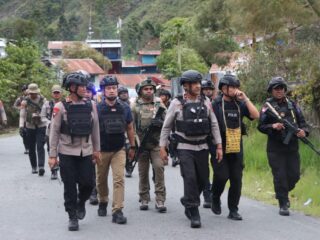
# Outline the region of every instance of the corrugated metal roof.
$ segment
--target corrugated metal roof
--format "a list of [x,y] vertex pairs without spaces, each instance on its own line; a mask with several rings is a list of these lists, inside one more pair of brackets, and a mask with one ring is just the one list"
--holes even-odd
[[91,59],[51,59],[49,60],[51,64],[56,65],[63,63],[66,64],[68,71],[73,72],[71,71],[83,70],[87,71],[90,74],[103,74],[105,73],[102,68],[98,65]]
[[[171,85],[171,81],[168,80],[164,78],[165,77],[161,74],[112,74],[112,75],[117,77],[119,84],[125,86],[129,88],[135,88],[136,84],[141,82],[147,78],[149,76],[151,76],[154,82],[158,85],[169,86]],[[105,76],[103,75],[99,76],[100,80]]]
[[85,42],[75,41],[49,41],[48,44],[48,49],[63,49],[63,47],[69,46],[75,43],[83,43]]
[[139,52],[138,50],[138,55],[160,55],[161,53],[161,51],[159,50],[140,50]]
[[121,48],[121,43],[86,43],[92,48],[98,49],[101,48]]
[[154,64],[144,64],[140,61],[138,60],[123,60],[122,63],[122,67],[143,67],[152,66],[156,66],[155,62]]

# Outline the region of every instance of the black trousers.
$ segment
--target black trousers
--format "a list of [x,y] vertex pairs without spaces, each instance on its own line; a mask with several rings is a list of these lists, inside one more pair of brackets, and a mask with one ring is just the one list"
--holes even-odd
[[28,140],[27,134],[27,130],[28,129],[24,128],[24,134],[22,136],[24,146],[27,151],[29,149]]
[[298,150],[293,152],[267,152],[269,164],[272,170],[274,186],[275,191],[277,199],[282,200],[288,200],[288,193],[293,190],[296,184],[300,178],[300,158]]
[[93,174],[92,159],[92,155],[84,157],[80,156],[73,156],[69,155],[59,154],[60,164],[60,171],[62,180],[64,184],[64,200],[65,210],[70,213],[75,211],[77,206],[77,200],[84,202],[89,199],[93,188]]
[[184,197],[185,207],[198,207],[200,204],[200,194],[205,188],[208,182],[209,173],[208,162],[208,150],[195,151],[189,150],[178,150],[177,151],[180,162],[180,166],[181,174],[183,178],[184,186]]
[[[45,141],[45,135],[46,127],[40,127],[42,128],[31,129],[27,128],[27,140],[29,148],[29,157],[32,168],[36,168],[38,166],[39,168],[43,168],[45,163],[45,151],[44,147]],[[38,161],[37,163],[37,159],[38,157]]]
[[226,182],[229,180],[230,182],[230,186],[228,194],[228,207],[230,211],[238,211],[238,207],[240,199],[241,194],[242,182],[242,174],[244,166],[243,161],[243,152],[238,153],[224,154],[222,160],[219,164],[216,158],[212,158],[212,165],[214,170],[214,174],[212,186],[212,199],[220,199],[225,187]]

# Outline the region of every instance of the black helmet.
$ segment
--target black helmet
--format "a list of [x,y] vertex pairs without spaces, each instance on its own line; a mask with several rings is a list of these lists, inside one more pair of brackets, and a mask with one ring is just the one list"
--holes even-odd
[[202,89],[207,88],[211,88],[213,91],[215,88],[215,87],[211,80],[205,80],[201,81],[201,87]]
[[96,91],[95,86],[92,82],[88,82],[87,87],[86,86],[87,90],[91,91],[93,95],[96,95]]
[[191,83],[202,82],[200,81],[204,78],[202,76],[198,71],[194,70],[188,70],[184,72],[183,72],[181,77],[180,78],[180,84],[183,85],[185,83]]
[[63,81],[62,86],[63,87],[67,90],[69,90],[71,84],[81,85],[83,86],[87,86],[88,81],[87,80],[87,76],[84,74],[80,72],[74,72],[72,73],[67,74],[63,77]]
[[156,85],[154,81],[153,82],[152,77],[147,77],[147,79],[146,79],[139,84],[136,85],[136,91],[138,95],[139,95],[142,88],[146,86],[152,86],[154,90],[155,93],[156,89]]
[[128,89],[125,87],[122,86],[118,88],[118,95],[119,95],[124,92],[128,93]]
[[106,87],[104,86],[118,85],[118,81],[116,77],[115,76],[111,76],[109,75],[107,76],[106,76],[101,80],[100,85],[100,89],[102,89]]
[[28,85],[30,84],[24,84],[21,88],[21,90],[22,92],[28,89]]
[[286,92],[287,90],[287,85],[284,79],[285,78],[283,78],[279,76],[275,77],[273,77],[269,82],[267,90],[270,93],[271,92],[273,88],[275,88],[279,86],[283,86]]
[[171,94],[168,90],[164,89],[161,89],[159,92],[159,96],[163,95],[169,97],[167,98],[171,98]]
[[237,78],[236,76],[230,74],[226,74],[220,79],[218,87],[220,91],[221,90],[223,85],[231,86],[236,87],[240,87],[240,82]]

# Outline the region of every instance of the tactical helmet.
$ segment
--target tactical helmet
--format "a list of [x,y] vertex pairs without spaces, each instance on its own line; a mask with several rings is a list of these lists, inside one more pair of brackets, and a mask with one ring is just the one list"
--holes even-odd
[[139,86],[137,83],[136,87],[136,91],[138,95],[139,95],[142,88],[146,86],[152,86],[154,90],[155,93],[156,89],[156,85],[154,81],[153,82],[152,77],[147,77],[147,79],[146,79],[139,84]]
[[86,89],[92,92],[93,95],[96,95],[96,91],[95,86],[92,82],[88,82]]
[[271,90],[279,86],[283,86],[286,92],[287,90],[287,84],[284,79],[285,78],[283,78],[279,76],[275,77],[273,77],[269,82],[267,90],[270,94]]
[[164,89],[161,89],[159,92],[159,96],[163,96],[162,95],[169,97],[167,98],[171,98],[171,94],[168,90]]
[[198,71],[194,70],[188,70],[184,72],[183,72],[181,77],[180,78],[180,84],[183,85],[185,83],[194,83],[198,82],[200,83],[203,78],[201,74]]
[[63,81],[62,86],[63,87],[67,90],[69,90],[71,84],[76,84],[77,86],[81,85],[82,86],[86,86],[87,84],[87,76],[80,72],[74,72],[72,73],[67,74],[63,77]]
[[215,87],[211,80],[205,80],[201,81],[201,87],[202,89],[207,88],[209,88],[213,90],[215,89]]
[[101,80],[100,85],[100,89],[102,89],[106,87],[106,86],[117,85],[118,85],[118,81],[116,77],[114,76],[108,75],[106,76]]
[[120,95],[120,94],[125,92],[128,93],[128,89],[125,87],[122,86],[118,88],[118,95]]
[[231,86],[236,87],[240,87],[240,82],[238,78],[237,80],[237,77],[233,75],[229,74],[226,74],[220,79],[218,87],[220,91],[221,90],[223,85]]

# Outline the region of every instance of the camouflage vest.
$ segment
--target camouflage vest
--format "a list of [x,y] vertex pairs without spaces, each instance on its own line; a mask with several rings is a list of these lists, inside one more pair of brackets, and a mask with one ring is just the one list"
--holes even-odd
[[[134,110],[136,114],[135,123],[136,127],[136,131],[139,137],[140,141],[142,140],[144,131],[151,124],[151,120],[155,117],[157,111],[161,104],[160,102],[160,98],[156,97],[155,97],[153,102],[149,103],[144,103],[141,98],[137,99],[134,106]],[[157,146],[158,146],[159,142],[160,134],[160,130],[159,132],[155,132],[150,135],[152,135],[146,146],[147,149],[151,149]]]
[[34,103],[28,96],[25,100],[26,100],[26,121],[31,124],[38,125],[41,123],[41,118],[40,113],[41,115],[41,109],[44,103],[44,99],[41,95],[38,103]]

